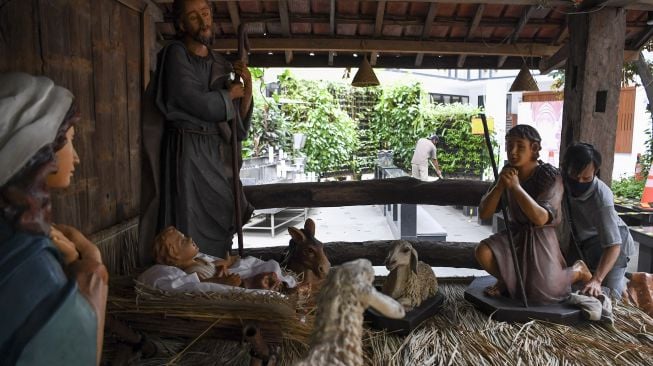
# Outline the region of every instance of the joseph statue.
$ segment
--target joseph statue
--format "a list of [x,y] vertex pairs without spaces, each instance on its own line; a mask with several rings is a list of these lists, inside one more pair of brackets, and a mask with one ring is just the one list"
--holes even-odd
[[[253,107],[251,74],[243,62],[237,61],[232,64],[210,49],[214,39],[212,9],[207,0],[174,0],[173,8],[178,39],[161,50],[158,56],[157,71],[146,91],[143,118],[143,144],[145,155],[143,170],[142,209],[139,237],[141,264],[150,263],[154,235],[169,226],[174,226],[187,236],[193,237],[202,252],[223,258],[231,247],[235,224],[231,135],[230,122],[236,118],[238,150],[249,129]],[[254,210],[241,193],[242,222],[247,222]],[[241,77],[243,83],[230,80],[232,73]],[[243,164],[238,153],[238,168]]]

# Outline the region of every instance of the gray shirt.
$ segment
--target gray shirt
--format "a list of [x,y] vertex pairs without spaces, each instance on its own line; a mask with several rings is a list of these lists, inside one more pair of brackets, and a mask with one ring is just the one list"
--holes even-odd
[[626,256],[632,256],[634,253],[634,242],[627,226],[618,215],[614,207],[614,203],[613,194],[609,187],[602,181],[595,177],[592,186],[582,195],[578,197],[570,196],[571,213],[578,241],[583,241],[592,237],[598,236],[600,243],[603,248],[618,244],[622,246],[622,253]]
[[414,154],[412,158],[411,164],[427,164],[429,159],[436,159],[436,148],[432,141],[426,138],[420,138],[417,143]]

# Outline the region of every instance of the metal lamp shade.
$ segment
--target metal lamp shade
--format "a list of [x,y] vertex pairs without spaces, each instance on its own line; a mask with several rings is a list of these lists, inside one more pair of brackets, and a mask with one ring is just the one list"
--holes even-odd
[[352,81],[351,85],[357,87],[363,87],[376,86],[380,85],[380,84],[371,66],[366,57],[363,57],[361,64],[357,72]]
[[511,92],[535,91],[539,91],[537,84],[526,64],[523,64],[519,72],[509,90]]

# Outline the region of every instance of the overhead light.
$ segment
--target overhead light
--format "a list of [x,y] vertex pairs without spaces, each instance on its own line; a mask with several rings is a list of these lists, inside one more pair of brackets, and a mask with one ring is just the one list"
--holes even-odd
[[512,84],[509,90],[510,92],[529,91],[539,91],[537,84],[530,71],[526,64],[527,63],[523,63],[521,68],[518,74]]
[[268,52],[268,55],[273,55],[273,52]]
[[376,86],[380,85],[378,79],[374,73],[373,69],[369,62],[367,61],[367,57],[364,56],[362,60],[358,70],[352,81],[352,86],[359,87],[363,87]]
[[353,57],[358,57],[358,54],[357,53],[353,53]]
[[310,52],[309,55],[311,56],[315,56],[315,53],[314,52]]

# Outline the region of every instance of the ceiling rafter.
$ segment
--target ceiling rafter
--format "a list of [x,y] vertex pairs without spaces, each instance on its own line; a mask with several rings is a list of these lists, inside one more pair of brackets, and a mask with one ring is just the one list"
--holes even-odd
[[[336,22],[336,9],[335,0],[330,0],[330,7],[329,24],[330,34],[332,37],[335,36]],[[330,51],[328,55],[328,64],[329,66],[333,66],[335,52]]]
[[236,33],[240,24],[240,19],[238,6],[236,1],[228,1],[227,4],[229,14],[234,32],[235,33]]
[[[466,36],[465,41],[471,40],[475,32],[481,21],[483,13],[485,8],[485,4],[479,4],[475,12],[475,14],[469,27],[468,26],[468,31]],[[462,69],[466,59],[466,55],[461,55],[458,57],[457,66]]]
[[[438,8],[438,4],[434,2],[430,4],[429,8],[424,24],[422,31],[421,39],[423,40],[429,38],[434,21]],[[423,61],[424,53],[418,53],[415,60],[415,66],[421,66]]]
[[[536,6],[530,6],[525,8],[523,13],[517,25],[513,30],[508,40],[508,44],[512,44],[516,42],[519,37],[519,35],[522,31],[529,20],[533,13],[536,9]],[[505,62],[508,56],[499,57],[497,68],[501,68]]]
[[[493,55],[499,55],[533,57],[549,56],[555,53],[559,47],[543,44],[528,43],[502,44],[490,46],[482,42],[451,42],[445,41],[437,42],[388,39],[342,38],[249,38],[251,51],[281,51],[285,50],[323,52],[331,51],[338,52],[370,52],[374,50],[398,54],[423,52],[437,54],[446,54]],[[219,38],[212,47],[215,51],[232,51],[237,49],[237,37],[230,38]]]
[[[377,5],[377,9],[375,19],[374,38],[378,38],[382,36],[383,26],[385,15],[386,5],[386,1],[378,1]],[[375,66],[377,61],[378,53],[376,50],[373,50],[370,55],[370,65]]]
[[[548,0],[544,2],[541,0],[455,0],[411,0],[416,2],[435,3],[452,3],[454,2],[460,4],[477,4],[482,3],[486,4],[511,5],[542,6],[543,2],[548,7],[560,7],[573,8],[573,3],[568,0]],[[653,7],[653,0],[602,0],[600,6],[607,7],[619,7],[624,8],[627,10],[651,10]],[[175,0],[154,0],[155,3],[162,4],[170,4]],[[227,2],[232,0],[208,0],[212,2]],[[405,2],[405,0],[386,0],[389,2]],[[364,1],[377,1],[375,0],[361,0]]]
[[646,29],[640,32],[630,44],[630,48],[635,49],[639,49],[643,47],[651,38],[653,35],[653,26],[649,26],[648,29]]
[[[291,33],[289,17],[288,5],[287,0],[279,0],[278,6],[279,8],[279,14],[281,26],[282,33],[285,37],[290,38],[292,37]],[[284,51],[285,60],[286,64],[291,64],[293,57],[293,53],[289,50]]]

